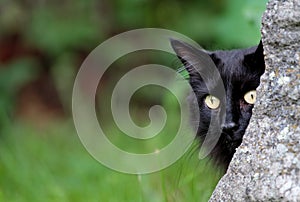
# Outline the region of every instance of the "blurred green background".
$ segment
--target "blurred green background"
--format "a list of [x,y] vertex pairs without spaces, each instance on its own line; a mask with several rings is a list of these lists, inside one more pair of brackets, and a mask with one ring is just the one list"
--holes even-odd
[[[0,0],[0,201],[147,201],[207,201],[221,175],[209,162],[197,160],[197,152],[191,150],[179,161],[169,168],[157,173],[137,176],[118,173],[103,166],[94,160],[86,151],[80,142],[73,125],[71,113],[71,99],[73,83],[78,69],[87,55],[102,42],[110,37],[122,32],[137,28],[154,27],[174,30],[195,40],[203,47],[209,50],[239,48],[257,45],[260,39],[260,20],[266,4],[266,0],[189,0],[185,1],[173,0],[84,0],[21,0]],[[147,122],[147,109],[154,104],[162,104],[169,109],[170,116],[169,125],[161,134],[159,140],[141,144],[135,141],[126,139],[107,116],[107,106],[110,96],[110,88],[117,78],[127,72],[125,67],[152,62],[161,63],[171,66],[175,59],[163,54],[149,52],[129,55],[114,64],[106,74],[103,82],[105,89],[99,93],[103,99],[98,102],[98,115],[102,125],[109,134],[118,134],[111,138],[119,147],[138,152],[164,145],[170,140],[169,134],[174,133],[174,124],[178,123],[178,114],[177,106],[165,92],[155,88],[142,90],[136,93],[132,106],[132,114],[137,123],[144,126]]]

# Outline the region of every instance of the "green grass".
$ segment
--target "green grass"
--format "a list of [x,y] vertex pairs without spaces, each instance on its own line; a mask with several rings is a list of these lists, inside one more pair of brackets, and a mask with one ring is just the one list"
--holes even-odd
[[0,138],[0,201],[8,202],[21,201],[28,201],[32,202],[39,201],[48,202],[52,201],[89,202],[97,201],[114,202],[139,201],[143,202],[184,201],[207,201],[221,175],[216,170],[212,169],[207,162],[199,162],[196,155],[187,155],[172,166],[159,172],[151,174],[138,176],[120,173],[109,169],[103,166],[91,157],[81,144],[75,131],[70,124],[63,124],[57,125],[51,129],[43,130],[32,129],[27,126],[17,124],[12,127],[6,128]]

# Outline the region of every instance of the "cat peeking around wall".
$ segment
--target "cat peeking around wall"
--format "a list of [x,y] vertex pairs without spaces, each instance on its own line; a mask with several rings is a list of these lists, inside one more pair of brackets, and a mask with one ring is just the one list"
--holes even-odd
[[[241,144],[243,136],[251,118],[254,104],[256,100],[256,89],[260,83],[260,77],[264,72],[265,68],[262,42],[257,46],[251,48],[225,51],[216,51],[212,52],[201,50],[181,41],[171,39],[171,44],[177,56],[183,64],[189,75],[189,82],[196,96],[196,100],[190,99],[189,102],[192,116],[191,117],[192,126],[197,130],[197,136],[202,144],[209,132],[212,138],[216,138],[216,143],[209,154],[215,163],[226,170],[237,148]],[[193,122],[193,114],[199,116],[199,122]],[[213,62],[216,68],[211,68],[211,66],[204,64],[208,62]],[[215,127],[209,127],[212,121],[220,125]],[[199,110],[195,110],[194,105],[198,105]],[[208,58],[211,61],[204,61]]]

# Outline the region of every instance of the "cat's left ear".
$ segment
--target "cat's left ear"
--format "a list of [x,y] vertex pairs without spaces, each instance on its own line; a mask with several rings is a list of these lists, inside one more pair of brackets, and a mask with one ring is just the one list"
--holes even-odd
[[171,45],[177,56],[181,61],[185,67],[185,68],[188,72],[190,76],[191,77],[199,75],[201,72],[201,76],[208,75],[211,70],[215,69],[215,65],[213,61],[209,55],[205,50],[198,48],[195,47],[182,41],[177,40],[173,39],[170,39]]
[[251,71],[257,72],[260,76],[264,73],[265,69],[264,53],[262,41],[260,39],[260,42],[255,51],[249,54],[245,55],[244,60],[245,64],[251,68],[253,70]]

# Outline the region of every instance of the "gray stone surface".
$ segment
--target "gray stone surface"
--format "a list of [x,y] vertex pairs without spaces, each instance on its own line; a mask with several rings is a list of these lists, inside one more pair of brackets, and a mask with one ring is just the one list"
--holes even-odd
[[268,4],[262,20],[262,36],[264,47],[266,67],[266,71],[261,80],[261,84],[258,90],[258,101],[254,109],[254,113],[250,124],[244,137],[242,145],[238,149],[225,176],[220,181],[211,197],[210,201],[300,201],[300,58],[300,0],[270,0]]

